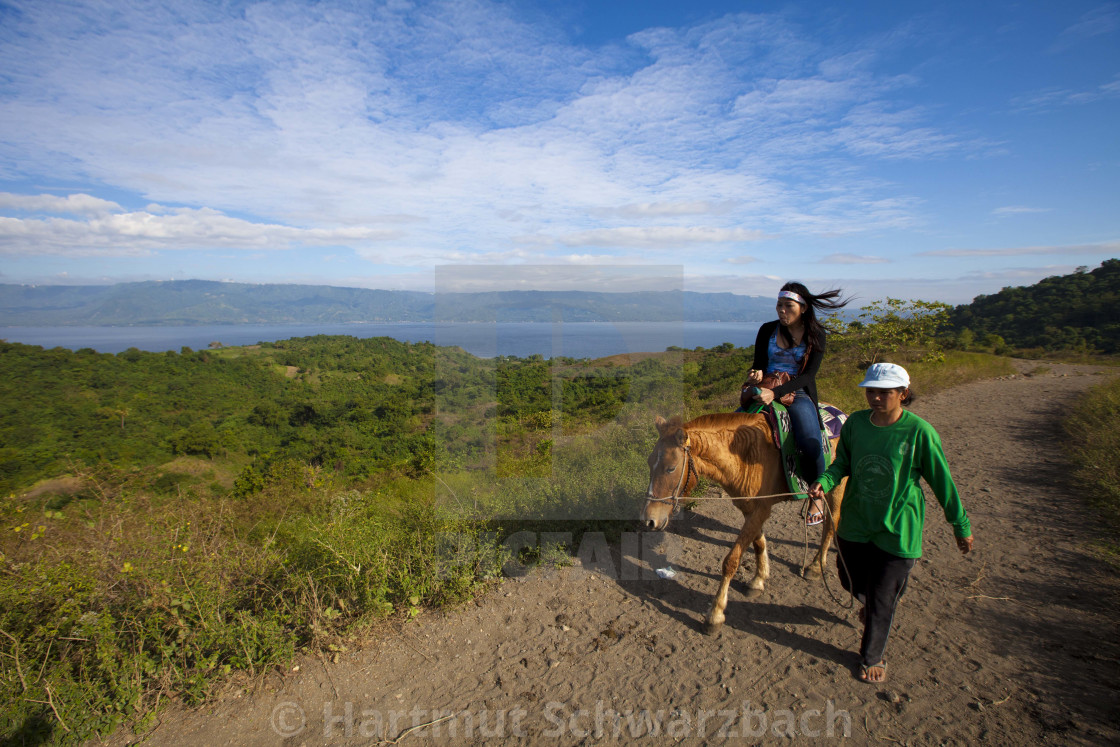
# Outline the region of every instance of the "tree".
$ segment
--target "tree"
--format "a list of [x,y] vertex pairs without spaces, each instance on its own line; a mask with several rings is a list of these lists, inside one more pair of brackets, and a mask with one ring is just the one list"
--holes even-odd
[[221,440],[217,431],[209,421],[197,421],[187,428],[173,435],[169,440],[172,447],[176,453],[188,455],[201,455],[210,458],[222,451]]
[[864,321],[858,330],[857,339],[863,362],[869,365],[883,360],[888,356],[899,352],[921,348],[926,350],[923,360],[943,360],[943,354],[937,340],[937,334],[947,322],[949,312],[952,307],[945,303],[889,298],[884,301],[876,301],[862,309],[860,319]]

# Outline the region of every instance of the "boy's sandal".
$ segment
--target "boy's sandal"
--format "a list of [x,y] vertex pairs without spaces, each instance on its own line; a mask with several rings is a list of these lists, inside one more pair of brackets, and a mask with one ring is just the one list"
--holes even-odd
[[[886,681],[886,671],[887,665],[885,661],[882,661],[877,664],[868,666],[860,664],[858,678],[862,682],[870,684],[879,684]],[[869,670],[872,668],[881,668],[883,671],[883,676],[881,680],[872,680],[869,676]]]

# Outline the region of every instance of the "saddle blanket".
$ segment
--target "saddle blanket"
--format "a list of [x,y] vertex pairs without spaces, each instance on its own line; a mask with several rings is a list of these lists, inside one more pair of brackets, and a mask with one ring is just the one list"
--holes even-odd
[[[745,409],[741,408],[737,411],[751,414],[762,413],[770,426],[773,443],[781,452],[781,457],[790,492],[802,494],[801,498],[805,497],[809,484],[802,476],[800,466],[801,458],[792,433],[790,418],[786,407],[775,401],[770,405],[754,404]],[[831,404],[821,402],[818,406],[819,415],[822,424],[821,437],[826,468],[831,461],[831,449],[830,440],[839,436],[840,431],[848,415]]]

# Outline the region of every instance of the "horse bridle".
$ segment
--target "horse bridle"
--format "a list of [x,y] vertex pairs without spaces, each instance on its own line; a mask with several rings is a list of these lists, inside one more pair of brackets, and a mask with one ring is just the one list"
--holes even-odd
[[672,514],[678,513],[681,493],[689,477],[694,474],[698,474],[696,471],[690,449],[690,444],[683,447],[687,461],[687,469],[681,472],[681,477],[671,496],[659,498],[653,496],[652,491],[652,479],[646,498],[647,502],[662,503],[672,503]]

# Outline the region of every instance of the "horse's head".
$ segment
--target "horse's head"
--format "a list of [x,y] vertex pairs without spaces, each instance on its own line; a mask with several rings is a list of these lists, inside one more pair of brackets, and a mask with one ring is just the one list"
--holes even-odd
[[698,478],[690,453],[690,437],[678,418],[671,421],[658,417],[655,422],[660,437],[648,459],[650,479],[645,502],[640,519],[644,526],[652,530],[661,530],[666,527],[671,516],[679,507],[679,499],[688,495],[690,490],[696,485]]

